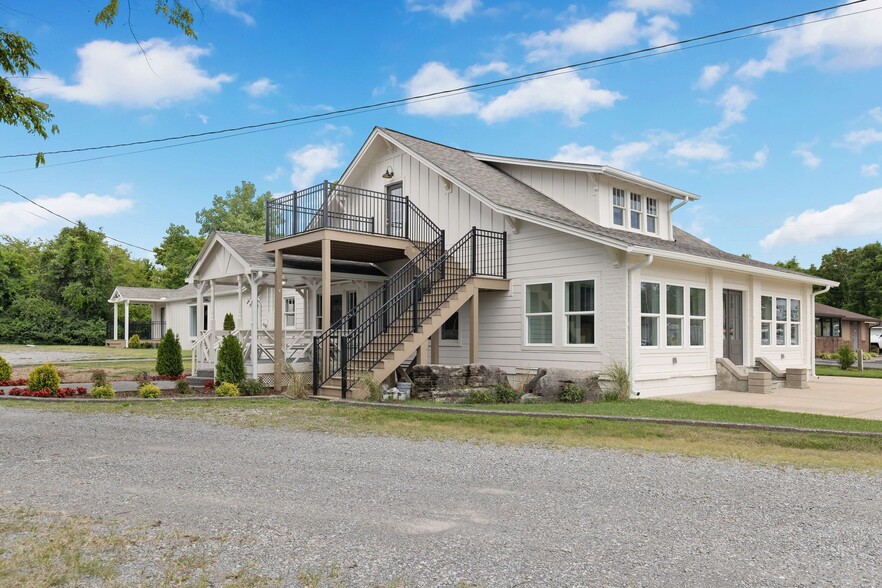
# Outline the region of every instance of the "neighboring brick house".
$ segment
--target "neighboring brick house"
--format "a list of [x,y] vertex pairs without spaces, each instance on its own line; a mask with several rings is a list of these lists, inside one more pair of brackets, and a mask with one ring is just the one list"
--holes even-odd
[[880,319],[818,303],[815,303],[815,316],[816,354],[834,352],[845,343],[850,343],[853,349],[870,350],[870,328],[882,324]]

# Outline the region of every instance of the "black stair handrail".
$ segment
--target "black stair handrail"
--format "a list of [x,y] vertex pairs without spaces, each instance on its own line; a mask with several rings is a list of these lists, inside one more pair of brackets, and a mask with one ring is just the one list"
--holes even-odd
[[351,387],[348,376],[351,362],[360,361],[359,372],[370,371],[445,303],[471,278],[478,275],[507,278],[507,234],[473,227],[464,237],[441,255],[423,272],[415,276],[404,287],[387,299],[380,311],[364,317],[352,330],[340,332],[336,361],[341,377],[341,394],[344,398]]

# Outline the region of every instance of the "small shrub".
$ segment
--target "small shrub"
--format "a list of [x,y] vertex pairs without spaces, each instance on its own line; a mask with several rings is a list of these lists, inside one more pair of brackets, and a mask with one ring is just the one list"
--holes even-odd
[[609,389],[604,392],[604,401],[615,401],[628,399],[631,395],[631,376],[629,367],[624,363],[613,358],[608,365],[601,370],[600,375],[609,381]]
[[243,350],[241,344],[236,336],[229,334],[224,337],[217,354],[216,373],[216,380],[219,382],[236,384],[237,385],[244,381],[246,376],[245,370]]
[[582,403],[585,399],[585,390],[575,384],[575,383],[569,382],[562,386],[562,389],[559,396],[559,401],[567,403]]
[[137,374],[133,379],[138,383],[139,387],[152,382],[153,380],[150,374],[146,372],[142,371]]
[[175,388],[176,393],[183,395],[189,395],[193,393],[193,391],[187,381],[182,379],[176,381]]
[[849,344],[844,344],[836,351],[836,360],[838,363],[841,370],[845,371],[852,367],[857,358],[856,352],[851,347]]
[[463,403],[468,404],[493,404],[497,402],[496,392],[491,389],[475,389],[468,394]]
[[500,383],[493,388],[498,402],[505,404],[519,402],[522,394],[507,383]]
[[234,319],[232,313],[226,313],[224,318],[223,325],[223,330],[230,332],[236,328]]
[[254,396],[263,395],[265,392],[265,387],[262,381],[258,379],[245,379],[239,386],[240,393],[244,396]]
[[370,372],[365,372],[359,379],[359,383],[367,389],[368,393],[367,400],[371,402],[381,402],[383,398],[383,390],[380,384]]
[[111,399],[116,397],[116,394],[113,388],[108,384],[104,384],[102,385],[97,385],[91,390],[90,395],[92,398],[107,399]]
[[284,369],[288,383],[285,390],[286,395],[294,398],[305,399],[309,397],[312,386],[312,371],[304,371],[296,370],[285,362]]
[[0,381],[6,381],[11,379],[12,373],[12,366],[0,355]]
[[108,384],[108,375],[106,371],[102,369],[96,369],[92,371],[90,380],[95,387],[104,386]]
[[128,344],[128,348],[133,349],[142,349],[142,344],[139,335],[135,334],[129,338]]
[[211,393],[214,391],[215,387],[215,381],[213,380],[207,380],[203,385],[203,389],[205,393]]
[[178,376],[183,373],[183,366],[181,348],[179,338],[175,335],[171,329],[168,329],[158,346],[156,365],[156,371],[161,376]]
[[236,384],[228,382],[224,382],[217,387],[215,391],[217,397],[233,397],[240,396],[240,392],[238,387]]
[[156,385],[151,383],[140,386],[138,393],[138,396],[142,398],[159,398],[161,395],[161,389]]
[[28,382],[28,387],[31,391],[44,390],[49,390],[53,393],[57,392],[61,382],[61,378],[55,367],[51,364],[45,364],[35,368],[30,372]]

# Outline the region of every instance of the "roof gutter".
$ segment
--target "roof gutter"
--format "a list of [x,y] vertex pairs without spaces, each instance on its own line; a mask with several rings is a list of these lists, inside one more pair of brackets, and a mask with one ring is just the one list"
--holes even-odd
[[[627,350],[626,364],[628,367],[630,389],[634,394],[634,384],[635,380],[634,367],[635,363],[634,358],[636,354],[635,343],[636,339],[633,336],[631,325],[632,309],[632,276],[635,271],[640,270],[652,264],[654,260],[654,254],[648,254],[644,260],[628,268],[627,272],[625,325],[627,341],[626,352]],[[639,396],[639,392],[636,392],[635,396]]]
[[[824,285],[821,290],[812,292],[813,303],[812,306],[812,320],[810,328],[814,326],[815,312],[815,306],[817,303],[817,296],[826,293],[831,289],[832,285]],[[816,371],[816,363],[815,359],[816,353],[816,337],[811,337],[811,356],[810,358],[811,374],[812,378],[817,378]]]

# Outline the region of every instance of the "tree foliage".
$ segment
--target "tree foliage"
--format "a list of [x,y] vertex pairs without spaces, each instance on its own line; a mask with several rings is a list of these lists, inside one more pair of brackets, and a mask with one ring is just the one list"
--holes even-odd
[[158,346],[157,355],[156,370],[159,375],[173,376],[177,376],[183,373],[182,353],[179,338],[175,335],[171,329],[168,329]]
[[242,181],[240,185],[229,191],[222,197],[217,195],[213,197],[211,207],[203,209],[196,213],[196,220],[200,225],[200,235],[207,237],[213,231],[226,231],[262,235],[265,230],[265,214],[266,202],[272,198],[272,193],[268,191],[257,197],[254,183]]
[[246,376],[245,371],[243,349],[236,335],[228,334],[223,339],[217,354],[216,373],[216,380],[218,384],[223,383],[230,383],[238,385],[244,381]]
[[179,288],[185,284],[185,280],[196,260],[206,240],[202,237],[191,235],[188,229],[182,225],[171,224],[166,231],[166,235],[161,243],[154,251],[157,264],[162,265],[163,269],[156,272],[154,282],[157,287],[174,289]]

